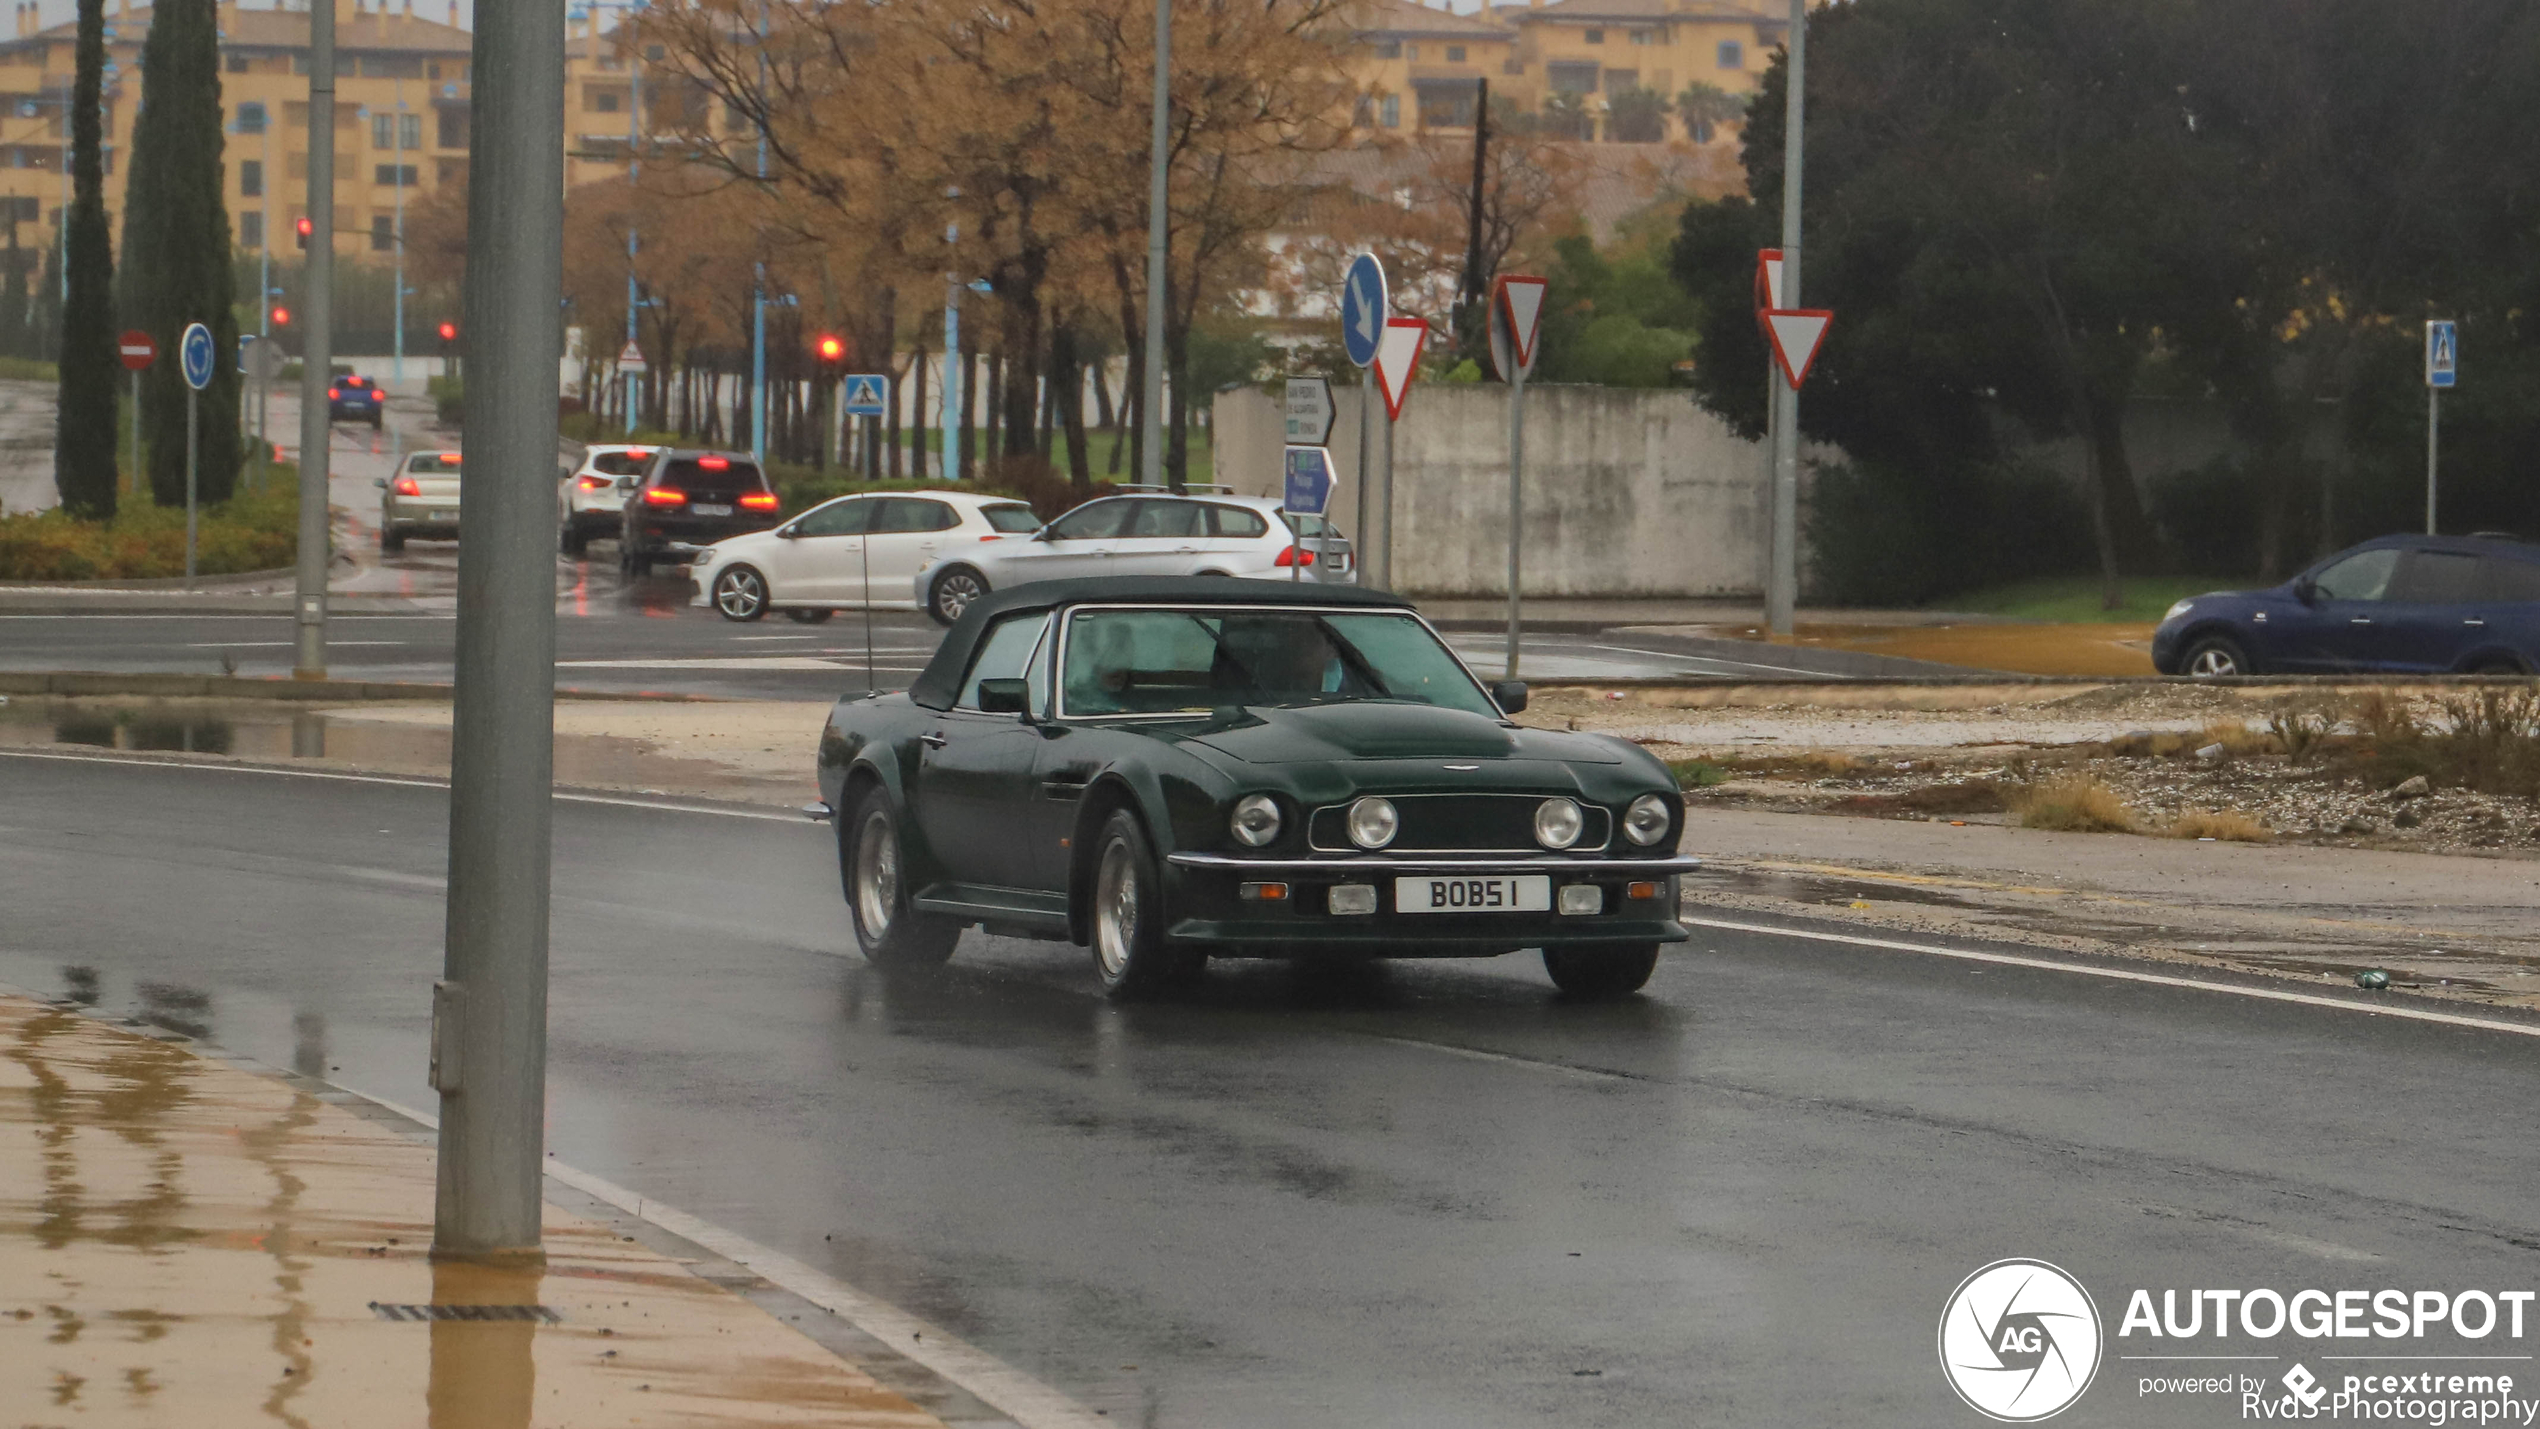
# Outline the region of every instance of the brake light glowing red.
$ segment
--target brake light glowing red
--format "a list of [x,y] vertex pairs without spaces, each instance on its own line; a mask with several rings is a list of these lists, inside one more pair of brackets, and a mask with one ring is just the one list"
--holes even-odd
[[455,467],[461,464],[461,454],[453,452],[444,452],[436,455],[435,459],[442,465]]
[[1310,567],[1315,563],[1316,553],[1312,550],[1290,546],[1279,551],[1274,564],[1282,569],[1300,565]]
[[680,490],[663,487],[654,487],[643,491],[643,500],[646,505],[664,507],[685,505],[688,499],[686,493]]
[[583,475],[578,482],[579,488],[586,491],[599,490],[609,487],[611,483],[607,478],[590,475]]
[[727,458],[709,455],[699,458],[698,464],[701,469],[708,470],[725,470],[730,466]]
[[411,475],[398,478],[393,488],[394,494],[401,496],[421,496],[419,484]]
[[772,492],[743,493],[738,498],[738,505],[754,510],[771,511],[777,509],[780,499]]
[[331,399],[335,399],[340,397],[341,393],[339,389],[334,387],[329,387],[327,396]]

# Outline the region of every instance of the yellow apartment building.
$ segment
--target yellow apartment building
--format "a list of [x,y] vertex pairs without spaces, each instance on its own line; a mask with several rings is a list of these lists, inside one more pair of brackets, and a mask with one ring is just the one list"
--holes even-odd
[[[1358,126],[1375,130],[1470,129],[1476,78],[1489,77],[1494,100],[1533,114],[1557,94],[1594,127],[1593,138],[1610,139],[1606,109],[1614,95],[1649,90],[1672,105],[1681,90],[1699,81],[1738,96],[1753,93],[1787,29],[1786,15],[1725,0],[1555,0],[1493,5],[1485,15],[1466,16],[1404,0],[1364,0],[1353,12],[1352,72],[1361,79]],[[1671,113],[1664,138],[1696,137]]]
[[[448,184],[465,184],[468,163],[471,34],[458,26],[452,0],[428,0],[424,15],[408,0],[332,0],[336,5],[335,246],[347,259],[387,261],[396,249],[399,209]],[[222,3],[219,8],[227,193],[236,247],[252,255],[270,242],[279,254],[296,250],[296,222],[304,214],[311,116],[308,101],[308,12]],[[33,247],[51,241],[67,198],[68,101],[74,73],[75,26],[37,27],[34,4],[18,0],[14,36],[0,45],[0,218],[37,227],[18,238]],[[581,21],[568,47],[567,186],[622,170],[631,102],[624,61],[593,21]],[[140,104],[141,53],[152,11],[124,0],[112,0],[107,18],[109,78],[103,105],[105,200],[117,234],[127,166],[122,160]]]

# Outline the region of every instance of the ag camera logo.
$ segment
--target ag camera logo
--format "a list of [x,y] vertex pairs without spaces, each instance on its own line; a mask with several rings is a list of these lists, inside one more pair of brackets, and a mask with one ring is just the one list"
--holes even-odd
[[1939,1327],[1939,1354],[1945,1375],[1955,1392],[1971,1407],[1990,1418],[2015,1423],[2045,1420],[2071,1406],[2087,1390],[2101,1361],[2102,1333],[2099,1315],[2086,1290],[2071,1275],[2044,1261],[2014,1258],[1989,1263],[1963,1280],[1946,1303]]

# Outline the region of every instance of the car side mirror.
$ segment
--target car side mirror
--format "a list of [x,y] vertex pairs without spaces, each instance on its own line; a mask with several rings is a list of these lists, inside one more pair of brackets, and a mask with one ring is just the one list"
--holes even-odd
[[560,464],[558,470],[560,482],[572,480],[573,468],[569,466]]
[[385,477],[374,478],[372,483],[375,488],[384,490],[388,488],[389,483]]
[[776,529],[773,534],[781,539],[790,540],[798,539],[802,533],[795,525],[787,525]]
[[2308,578],[2301,578],[2294,583],[2293,592],[2298,600],[2306,606],[2319,604],[2320,594],[2317,585]]
[[1028,690],[1026,681],[1021,677],[983,679],[979,686],[979,707],[983,713],[1028,715]]
[[618,491],[630,493],[637,489],[638,479],[632,476],[622,476],[616,480],[616,487]]
[[1513,715],[1524,710],[1528,702],[1528,685],[1523,681],[1504,681],[1491,682],[1488,689],[1493,700],[1505,714]]

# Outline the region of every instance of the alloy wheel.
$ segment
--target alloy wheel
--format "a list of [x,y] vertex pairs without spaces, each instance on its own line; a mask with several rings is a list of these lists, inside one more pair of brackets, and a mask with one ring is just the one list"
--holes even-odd
[[1095,950],[1106,979],[1118,979],[1132,956],[1138,929],[1140,896],[1134,853],[1126,841],[1116,839],[1105,847],[1097,876],[1094,905],[1096,927]]
[[857,837],[854,858],[854,884],[857,916],[867,938],[878,943],[888,932],[898,901],[898,875],[896,842],[888,815],[878,807],[869,814]]
[[2212,645],[2196,651],[2190,663],[2189,674],[2198,677],[2232,677],[2242,673],[2237,662],[2229,651]]
[[766,601],[766,590],[764,582],[757,572],[747,567],[737,567],[720,574],[715,580],[714,597],[717,608],[728,618],[738,621],[756,620],[764,612]]
[[985,593],[978,578],[966,572],[956,571],[939,578],[936,583],[935,602],[937,611],[948,623],[959,619],[969,605]]

